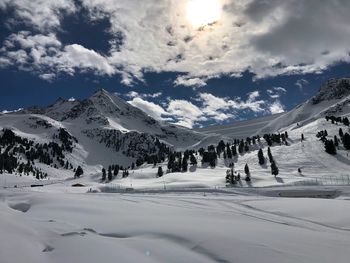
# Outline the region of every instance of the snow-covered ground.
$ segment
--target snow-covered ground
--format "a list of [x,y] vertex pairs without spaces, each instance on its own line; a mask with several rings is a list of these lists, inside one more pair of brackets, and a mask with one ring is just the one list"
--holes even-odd
[[[55,191],[56,185],[50,185],[38,191],[31,189],[0,189],[0,247],[1,263],[24,262],[32,263],[67,262],[165,262],[169,263],[208,262],[259,262],[264,263],[279,262],[325,262],[348,263],[350,240],[350,190],[345,188],[333,189],[316,188],[325,191],[339,190],[338,199],[307,199],[267,197],[269,190],[265,189],[261,193],[241,190],[225,194],[210,193],[122,194],[81,193],[80,189],[66,188],[66,192]],[[313,189],[302,189],[307,193]]]

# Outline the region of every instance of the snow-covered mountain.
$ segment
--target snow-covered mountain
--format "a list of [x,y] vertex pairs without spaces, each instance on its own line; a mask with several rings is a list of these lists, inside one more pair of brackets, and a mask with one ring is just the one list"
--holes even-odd
[[[54,104],[47,107],[34,107],[10,113],[0,115],[0,129],[10,129],[18,136],[29,139],[35,144],[39,144],[39,149],[52,141],[60,144],[58,131],[63,130],[77,141],[72,141],[74,151],[65,153],[64,161],[69,161],[75,168],[79,165],[89,166],[92,173],[99,168],[95,165],[103,165],[116,164],[129,166],[133,162],[148,155],[155,155],[166,146],[172,149],[182,149],[197,145],[202,141],[206,142],[213,137],[179,126],[158,121],[116,96],[102,89],[97,91],[90,97],[82,101],[58,99]],[[57,166],[59,162],[55,160],[51,166]],[[49,167],[51,173],[58,173]],[[47,169],[40,164],[36,165],[41,167]],[[218,137],[212,140],[218,141]]]
[[302,126],[327,115],[341,116],[350,112],[350,78],[341,78],[339,79],[332,79],[328,81],[323,85],[321,87],[318,93],[311,99],[273,120],[259,131],[261,133],[275,131],[291,126]]
[[326,82],[320,89],[319,91],[312,99],[313,104],[318,104],[324,101],[340,100],[349,95],[350,95],[350,78],[340,78],[338,79],[331,79]]
[[79,124],[81,129],[90,130],[94,128],[112,129],[117,130],[124,134],[129,132],[146,133],[151,134],[175,147],[187,146],[193,142],[202,138],[203,136],[186,128],[157,121],[139,109],[131,105],[115,95],[110,93],[102,89],[96,92],[89,98],[82,101],[76,100],[65,100],[61,98],[56,101],[53,105],[45,108],[30,108],[19,112],[16,114],[34,114],[43,115],[59,122],[70,123],[75,125]]
[[270,133],[286,130],[287,128],[300,127],[327,115],[342,116],[350,113],[350,78],[341,78],[337,79],[331,79],[321,86],[320,89],[316,95],[307,101],[299,105],[290,111],[285,113],[268,116],[246,121],[242,121],[222,126],[214,126],[202,129],[198,129],[197,131],[209,134],[219,134],[235,138],[242,138],[259,134]]

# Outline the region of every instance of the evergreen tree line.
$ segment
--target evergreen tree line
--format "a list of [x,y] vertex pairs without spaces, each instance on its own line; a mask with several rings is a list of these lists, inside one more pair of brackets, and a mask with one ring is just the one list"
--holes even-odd
[[285,133],[271,134],[264,134],[263,138],[264,138],[268,146],[273,146],[274,143],[280,145],[282,145],[282,143],[286,145],[288,145],[288,140],[287,142],[288,136],[289,136],[287,131],[283,132]]
[[336,124],[341,123],[345,125],[345,126],[349,126],[350,125],[349,120],[347,117],[342,118],[340,117],[330,116],[326,116],[325,118],[327,122],[330,121],[333,123],[331,124]]
[[[271,149],[272,148],[268,147],[268,158],[270,163],[271,173],[272,175],[277,176],[279,173],[279,168],[278,168],[276,163],[272,155]],[[259,165],[264,165],[266,162],[266,160],[264,156],[263,151],[262,149],[259,149],[258,154],[258,161]]]
[[324,144],[325,151],[329,154],[334,155],[338,154],[337,153],[337,147],[339,147],[340,143],[341,142],[346,150],[350,150],[350,135],[346,131],[345,135],[341,127],[339,130],[339,135],[340,139],[338,139],[337,135],[334,135],[333,139],[329,139],[327,138],[328,134],[327,130],[323,130],[318,132],[315,136],[321,140]]
[[[235,171],[234,170],[234,164],[231,164],[231,169],[227,170],[226,173],[226,184],[231,186],[235,185],[239,182],[241,181],[241,175]],[[251,177],[250,170],[248,164],[246,164],[244,168],[244,173],[245,171],[246,176],[244,180],[247,182],[249,182],[251,181]]]
[[[73,169],[73,166],[66,160],[65,162],[65,146],[55,142],[43,143],[45,144],[34,143],[34,141],[18,136],[10,129],[3,129],[0,136],[0,173],[6,172],[10,174],[16,172],[27,175],[31,173],[38,179],[45,178],[47,175],[41,173],[34,167],[35,161],[58,168],[60,167],[66,169]],[[26,162],[21,162],[22,158],[26,158]]]
[[[168,155],[167,173],[182,172],[187,172],[188,170],[188,165],[194,166],[197,165],[197,158],[194,156],[198,154],[199,153],[192,150],[187,150],[183,153],[181,152],[170,152]],[[203,157],[203,158],[207,158],[208,163],[209,162],[208,155],[207,157]]]
[[[126,168],[122,167],[124,166],[114,165],[109,165],[107,169],[103,168],[102,169],[102,181],[106,181],[108,180],[109,182],[115,179],[118,175],[121,170],[122,178],[126,178],[129,176],[129,172],[128,170],[130,167]],[[133,162],[131,169],[134,169],[135,167],[134,163]]]

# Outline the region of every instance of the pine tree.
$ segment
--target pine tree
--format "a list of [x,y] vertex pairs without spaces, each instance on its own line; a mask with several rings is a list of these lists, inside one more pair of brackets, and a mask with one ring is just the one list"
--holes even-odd
[[119,172],[119,165],[115,165],[114,167],[113,174],[115,176],[117,176]]
[[301,141],[304,141],[305,139],[304,134],[301,134]]
[[168,157],[168,162],[167,167],[169,171],[172,171],[174,169],[175,163],[175,155],[174,153],[170,153]]
[[268,147],[268,157],[271,164],[273,162],[273,158],[270,147]]
[[334,144],[333,140],[326,140],[325,143],[325,151],[330,154],[333,155],[337,154],[336,153],[336,148]]
[[250,148],[249,149],[249,144],[250,143],[246,142],[244,148],[245,152],[249,152]]
[[345,126],[349,126],[350,125],[349,121],[350,120],[346,117],[343,118],[343,123]]
[[197,161],[196,157],[192,154],[190,156],[190,164],[194,166],[195,165],[197,165]]
[[339,145],[339,141],[336,135],[334,137],[334,144],[337,148]]
[[347,133],[345,133],[343,137],[343,144],[346,150],[350,150],[350,135]]
[[105,181],[106,179],[106,171],[104,167],[102,170],[102,181]]
[[182,162],[182,170],[183,172],[187,172],[188,168],[188,162],[186,157],[184,155]]
[[248,164],[246,164],[244,169],[246,176],[250,176],[250,172]]
[[243,152],[244,148],[244,144],[243,140],[241,140],[238,147],[238,151],[241,155]]
[[162,177],[163,175],[163,170],[161,166],[157,168],[159,169],[158,170],[157,175],[158,177]]
[[112,181],[113,177],[112,171],[112,167],[110,165],[108,168],[108,181]]
[[271,174],[275,176],[277,176],[279,174],[279,170],[274,160],[273,162],[272,160],[271,165]]
[[78,168],[76,170],[74,177],[77,178],[79,178],[82,174],[83,176],[83,172],[84,173],[82,168],[80,167],[82,166],[78,166]]
[[127,178],[129,175],[129,173],[127,169],[124,169],[123,172],[122,176],[123,178]]
[[288,133],[289,132],[285,131],[285,138],[288,139]]
[[231,185],[235,185],[237,182],[234,176],[231,174],[229,178],[230,178],[230,183]]
[[231,148],[232,156],[237,156],[237,150],[236,145],[233,145]]
[[342,128],[339,128],[339,135],[341,139],[344,135]]
[[229,145],[227,143],[226,151],[227,149],[227,157],[228,159],[232,159],[233,155],[232,157],[232,152]]
[[265,163],[265,157],[264,157],[262,149],[259,149],[258,154],[259,163],[260,165],[264,165]]

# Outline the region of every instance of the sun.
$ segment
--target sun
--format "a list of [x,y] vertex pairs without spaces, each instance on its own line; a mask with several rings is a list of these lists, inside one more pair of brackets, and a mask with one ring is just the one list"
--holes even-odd
[[186,12],[187,10],[187,18],[191,25],[196,28],[208,25],[217,22],[221,17],[222,9],[222,5],[220,1],[221,0],[188,0]]

